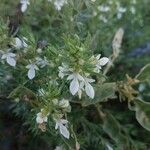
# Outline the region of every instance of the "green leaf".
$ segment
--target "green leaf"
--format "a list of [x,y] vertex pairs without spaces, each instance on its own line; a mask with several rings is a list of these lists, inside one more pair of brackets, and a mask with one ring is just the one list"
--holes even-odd
[[150,131],[150,103],[149,102],[145,102],[141,100],[137,100],[136,99],[135,104],[136,118],[137,120],[141,125],[142,126],[147,130]]
[[120,148],[127,149],[129,149],[130,143],[130,139],[128,135],[124,130],[123,128],[120,124],[115,118],[114,116],[109,113],[106,113],[103,119],[103,127],[104,131],[108,134],[110,138],[114,140]]
[[115,98],[116,84],[117,83],[106,83],[99,85],[95,87],[95,97],[94,99],[84,98],[86,100],[82,101],[82,106],[86,106],[94,104],[101,102],[104,102],[108,100],[108,98]]
[[141,81],[145,81],[150,82],[150,64],[147,64],[147,65],[143,67],[137,75],[136,78]]

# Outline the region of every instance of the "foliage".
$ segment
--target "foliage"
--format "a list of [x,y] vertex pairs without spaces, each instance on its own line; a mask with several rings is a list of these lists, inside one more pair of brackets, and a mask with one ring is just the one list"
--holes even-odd
[[[26,149],[37,149],[88,150],[86,149],[101,150],[105,149],[112,150],[146,150],[150,148],[150,131],[150,102],[149,98],[150,78],[150,72],[149,55],[144,56],[143,53],[135,55],[140,50],[131,50],[143,44],[149,42],[150,33],[149,32],[149,0],[138,1],[134,0],[129,1],[109,0],[29,0],[14,1],[2,0],[0,8],[1,17],[0,20],[0,99],[1,103],[0,110],[2,112],[0,116],[0,132],[5,128],[4,117],[9,116],[15,119],[14,123],[17,126],[22,126],[22,128],[16,128],[16,133],[21,132],[26,142]],[[3,146],[4,137],[0,138]],[[149,50],[144,53],[149,54]],[[22,146],[18,148],[22,150]]]

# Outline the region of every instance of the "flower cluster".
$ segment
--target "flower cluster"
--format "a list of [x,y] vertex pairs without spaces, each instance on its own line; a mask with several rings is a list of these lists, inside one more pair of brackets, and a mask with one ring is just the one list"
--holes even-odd
[[[50,109],[46,108],[42,108],[40,112],[38,113],[37,113],[36,117],[36,121],[38,125],[39,128],[43,131],[47,130],[46,129],[46,124],[48,121],[48,117],[51,115],[55,123],[55,127],[56,131],[58,129],[61,135],[62,134],[65,138],[69,139],[70,135],[70,133],[68,129],[68,120],[64,119],[63,116],[64,116],[63,114],[58,111],[60,110],[56,111],[56,109],[53,113]],[[59,99],[53,99],[52,102],[53,103],[53,107],[60,108],[58,109],[63,109],[63,111],[66,111],[70,106],[69,101],[65,99],[63,99],[59,101],[57,100]]]
[[125,13],[129,12],[134,15],[136,14],[136,6],[135,8],[136,1],[134,0],[131,1],[129,6],[123,6],[121,2],[117,0],[115,1],[114,1],[108,0],[110,1],[106,1],[97,6],[96,9],[94,9],[93,15],[96,16],[98,16],[99,20],[103,22],[104,23],[108,23],[110,17],[113,13],[114,12],[116,16],[116,19],[119,20],[123,17]]
[[[62,66],[59,66],[59,72],[58,76],[62,79],[66,76],[67,76],[67,80],[72,81],[70,82],[70,86],[69,88],[72,95],[74,95],[78,93],[79,98],[81,98],[82,92],[83,91],[85,91],[88,96],[93,99],[95,95],[94,89],[91,84],[91,83],[95,82],[95,80],[89,77],[91,76],[87,73],[81,72],[83,71],[79,72],[78,72],[74,70],[73,69],[68,67],[68,65],[62,64]],[[100,58],[101,55],[100,54],[95,57],[96,56],[92,56],[90,60],[93,65],[95,66],[93,71],[99,73],[102,67],[103,66],[107,64],[109,60],[107,57]]]
[[[27,49],[28,45],[27,42],[27,38],[23,37],[23,38],[14,37],[16,38],[13,38],[11,43],[10,44],[12,47],[8,49],[4,52],[5,51],[0,51],[2,54],[1,58],[2,60],[6,60],[7,63],[11,66],[15,67],[17,63],[17,52],[16,55],[13,51],[13,49],[19,50],[22,49],[24,50],[20,52],[22,52],[27,53]],[[35,76],[36,70],[39,70],[39,66],[41,68],[43,68],[48,65],[49,65],[49,63],[46,57],[44,55],[44,58],[39,57],[35,57],[35,59],[33,60],[29,60],[29,64],[25,67],[29,70],[28,71],[27,75],[30,80],[32,80]],[[39,51],[39,49],[37,49],[37,54]]]

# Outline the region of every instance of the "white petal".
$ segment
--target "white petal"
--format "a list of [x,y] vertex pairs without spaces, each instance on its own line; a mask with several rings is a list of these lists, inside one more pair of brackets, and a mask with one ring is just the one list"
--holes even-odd
[[15,45],[14,46],[19,49],[20,48],[22,48],[22,41],[20,39],[16,37],[15,40]]
[[27,48],[26,47],[28,46],[26,42],[24,40],[23,43],[23,47]]
[[77,76],[78,80],[83,81],[84,81],[84,78],[79,74],[77,74]]
[[42,118],[38,116],[36,118],[36,122],[39,124],[43,123],[43,118]]
[[35,76],[35,69],[34,68],[30,68],[28,72],[28,77],[29,79],[33,79]]
[[65,138],[69,139],[70,135],[70,134],[67,128],[65,127],[67,126],[61,125],[59,127],[60,132]]
[[88,82],[85,87],[86,94],[91,98],[93,99],[95,95],[95,93],[93,88]]
[[61,146],[58,146],[54,149],[57,150],[63,150]]
[[109,59],[106,57],[104,57],[99,60],[99,65],[103,66],[108,63]]
[[70,75],[67,77],[67,80],[71,80],[77,77],[73,74]]
[[36,114],[39,118],[40,117],[42,116],[42,113],[40,112]]
[[30,64],[25,67],[28,69],[30,69],[31,68],[32,64]]
[[100,70],[96,65],[96,68],[94,68],[94,72],[99,73],[100,71]]
[[60,71],[58,75],[62,80],[65,75],[64,73]]
[[47,122],[48,118],[46,115],[44,118],[43,116],[43,121],[46,122]]
[[8,53],[7,56],[11,57],[15,57],[17,55],[13,53]]
[[6,61],[7,61],[8,64],[14,67],[15,65],[16,67],[16,60],[15,59],[11,57],[7,57]]
[[63,108],[67,108],[69,105],[69,101],[64,99],[63,99],[59,102],[59,106]]
[[97,60],[99,60],[101,55],[102,54],[98,54],[96,57]]
[[1,58],[2,59],[6,59],[7,58],[7,54],[3,54]]
[[86,78],[86,81],[90,83],[95,82],[95,80],[94,79]]
[[106,146],[108,149],[109,150],[113,150],[113,148],[108,144],[106,144]]
[[40,69],[36,66],[38,65],[33,65],[33,67],[35,70],[39,70]]
[[58,122],[57,123],[56,121],[55,130],[57,130],[59,125],[58,126]]
[[63,124],[67,124],[68,122],[69,121],[65,119],[61,119],[61,123]]
[[26,4],[22,4],[21,9],[22,12],[25,12],[27,8],[27,4],[25,3]]
[[74,95],[78,92],[79,88],[79,83],[77,79],[76,78],[72,80],[70,84],[70,91],[72,95]]

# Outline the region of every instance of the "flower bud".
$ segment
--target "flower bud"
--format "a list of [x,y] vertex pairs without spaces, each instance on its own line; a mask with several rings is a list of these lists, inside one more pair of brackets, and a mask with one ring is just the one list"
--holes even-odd
[[69,105],[69,101],[65,99],[63,99],[59,102],[59,106],[63,108],[67,108]]

